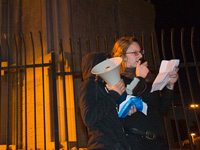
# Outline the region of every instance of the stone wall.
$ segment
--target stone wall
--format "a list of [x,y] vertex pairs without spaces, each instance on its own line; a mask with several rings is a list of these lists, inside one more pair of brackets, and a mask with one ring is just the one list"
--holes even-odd
[[[154,27],[155,15],[154,5],[146,1],[136,0],[100,0],[102,1],[84,0],[80,1],[76,0],[60,0],[56,1],[50,0],[36,0],[32,1],[24,0],[11,1],[7,2],[2,0],[3,11],[1,17],[5,24],[1,24],[1,33],[5,33],[11,36],[16,35],[20,36],[23,32],[28,47],[29,47],[27,55],[31,62],[32,59],[32,44],[30,38],[30,31],[33,35],[36,52],[40,50],[39,31],[41,31],[44,44],[44,50],[46,54],[55,50],[59,60],[59,45],[60,39],[62,39],[64,52],[70,53],[69,39],[71,38],[73,52],[74,54],[74,59],[77,60],[74,65],[75,70],[80,70],[80,64],[78,56],[78,49],[77,42],[80,37],[81,41],[82,55],[84,55],[88,52],[86,42],[89,38],[90,46],[90,51],[105,51],[105,39],[106,37],[108,53],[110,52],[113,46],[115,38],[119,38],[124,35],[131,36],[135,36],[141,41],[141,34],[145,35],[144,43],[148,52],[151,51],[150,41],[151,31],[155,31]],[[97,49],[96,43],[97,37],[99,41]],[[36,57],[39,57],[40,53],[36,53]],[[69,60],[69,57],[66,53],[66,56]],[[5,18],[9,15],[8,19]]]

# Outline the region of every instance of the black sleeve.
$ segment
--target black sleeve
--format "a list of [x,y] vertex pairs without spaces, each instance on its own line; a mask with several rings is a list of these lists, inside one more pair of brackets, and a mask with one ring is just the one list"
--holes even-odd
[[147,86],[145,80],[145,78],[140,77],[136,77],[140,80],[138,83],[135,88],[134,88],[132,92],[133,92],[133,95],[138,96],[139,96],[146,90]]
[[108,90],[106,87],[106,83],[105,82],[101,82],[101,80],[96,82],[98,83],[98,84],[101,88],[98,89],[103,93],[104,93],[105,96],[105,90],[108,94],[109,92],[109,94],[115,101],[116,102],[119,98],[120,97],[119,93],[113,90]]
[[109,91],[111,97],[115,100],[115,103],[120,97],[119,93],[115,92],[117,91],[112,90]]
[[84,82],[81,85],[79,93],[79,104],[81,112],[82,119],[86,126],[91,126],[100,121],[104,119],[108,116],[111,111],[115,110],[115,101],[110,95],[105,92],[106,93],[103,93],[100,91],[105,89],[100,89],[99,85],[94,81],[86,81],[88,82]]
[[161,103],[160,107],[161,105],[160,110],[163,115],[164,115],[168,113],[169,111],[169,109],[171,105],[173,98],[173,90],[167,89],[166,87],[164,94],[163,93]]

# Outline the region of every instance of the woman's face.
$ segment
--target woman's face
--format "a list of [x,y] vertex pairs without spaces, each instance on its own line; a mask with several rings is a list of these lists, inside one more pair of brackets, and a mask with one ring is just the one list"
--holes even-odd
[[133,42],[135,43],[132,43],[129,47],[126,52],[125,57],[124,59],[126,63],[128,68],[136,67],[139,60],[142,58],[141,49],[138,43],[137,42]]

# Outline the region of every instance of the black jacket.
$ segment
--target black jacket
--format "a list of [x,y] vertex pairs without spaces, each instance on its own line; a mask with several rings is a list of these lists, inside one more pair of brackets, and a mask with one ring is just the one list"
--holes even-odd
[[[152,87],[152,83],[148,82],[143,78],[139,76],[140,81],[139,82],[133,91],[133,95],[141,97],[143,101],[147,103],[148,107],[147,116],[145,115],[141,112],[137,112],[130,116],[128,116],[122,120],[124,128],[136,128],[143,131],[147,131],[148,130],[156,134],[156,135],[163,136],[165,135],[165,128],[163,120],[163,116],[167,113],[168,113],[171,103],[173,99],[173,90],[170,90],[166,88],[164,93],[161,97],[159,92],[157,91],[150,93],[151,87]],[[127,85],[132,79],[123,76],[122,78],[124,79],[125,85]]]
[[106,149],[115,150],[127,150],[128,148],[126,141],[126,137],[121,123],[118,116],[116,109],[116,101],[120,95],[116,92],[110,90],[108,94],[105,88],[105,84],[99,76],[95,81],[95,75],[91,74],[91,69],[97,64],[102,61],[106,59],[106,55],[103,53],[90,53],[83,58],[82,63],[82,67],[83,81],[80,87],[79,95],[80,99],[79,104],[83,121],[86,126],[87,126],[89,137],[88,145],[88,149],[102,149],[108,150]]

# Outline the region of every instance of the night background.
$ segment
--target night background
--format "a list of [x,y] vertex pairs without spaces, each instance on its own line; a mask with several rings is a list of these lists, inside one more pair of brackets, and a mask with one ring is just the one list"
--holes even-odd
[[199,21],[200,12],[199,5],[200,7],[200,2],[197,0],[165,0],[161,1],[157,0],[151,0],[151,2],[155,5],[156,15],[156,19],[155,26],[157,30],[161,29],[162,28],[169,30],[172,28],[179,29],[182,27],[187,28],[191,28],[192,26],[197,27],[199,27],[200,19]]

